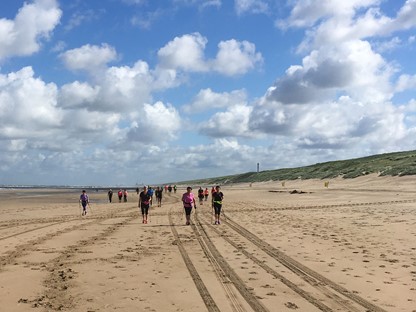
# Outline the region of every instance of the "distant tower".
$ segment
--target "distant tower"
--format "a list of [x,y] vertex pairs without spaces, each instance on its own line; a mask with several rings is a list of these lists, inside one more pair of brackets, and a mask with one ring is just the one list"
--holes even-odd
[[257,173],[259,173],[259,163],[257,163]]

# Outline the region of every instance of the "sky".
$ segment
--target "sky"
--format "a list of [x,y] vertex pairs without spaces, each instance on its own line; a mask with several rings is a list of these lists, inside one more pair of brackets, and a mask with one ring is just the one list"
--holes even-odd
[[156,184],[236,174],[260,170],[288,168],[384,153],[416,149],[416,0],[162,0],[1,0],[0,5],[0,185],[127,185]]

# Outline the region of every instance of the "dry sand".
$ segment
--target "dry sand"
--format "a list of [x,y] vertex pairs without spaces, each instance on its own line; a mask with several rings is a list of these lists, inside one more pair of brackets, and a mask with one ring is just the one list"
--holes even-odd
[[81,217],[78,202],[80,190],[0,190],[0,311],[306,311],[416,311],[416,200],[415,177],[398,178],[369,176],[350,180],[331,179],[327,189],[322,180],[276,182],[223,186],[225,216],[221,225],[212,225],[211,205],[207,202],[198,206],[197,213],[192,215],[193,225],[185,226],[180,197],[184,190],[164,195],[162,207],[152,206],[149,224],[142,224],[135,193],[131,192],[127,203],[107,203],[106,192],[89,192],[92,209],[87,217]]

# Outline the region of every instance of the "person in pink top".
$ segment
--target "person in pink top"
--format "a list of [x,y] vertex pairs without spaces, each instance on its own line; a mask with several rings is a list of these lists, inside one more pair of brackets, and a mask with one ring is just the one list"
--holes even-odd
[[182,195],[182,201],[184,206],[186,218],[186,225],[190,225],[190,217],[193,206],[196,210],[196,204],[194,194],[192,193],[192,189],[189,185],[187,188],[187,192]]

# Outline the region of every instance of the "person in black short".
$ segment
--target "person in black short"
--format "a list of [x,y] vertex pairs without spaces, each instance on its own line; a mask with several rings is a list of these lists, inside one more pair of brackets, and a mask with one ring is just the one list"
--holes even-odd
[[196,204],[194,194],[192,193],[192,189],[189,185],[187,188],[187,192],[182,195],[182,200],[185,212],[186,220],[186,225],[190,225],[190,221],[192,209],[194,207],[196,210]]
[[161,207],[162,198],[163,194],[163,192],[162,188],[158,186],[156,189],[155,194],[157,201],[158,208],[159,207]]
[[220,186],[216,186],[215,188],[215,192],[213,193],[212,194],[212,203],[215,213],[215,224],[220,224],[220,216],[222,205],[222,201],[224,196],[222,192],[220,190]]
[[203,203],[204,196],[204,192],[201,186],[198,190],[198,192],[199,204],[202,205]]
[[141,208],[142,215],[143,219],[142,223],[147,224],[148,220],[148,213],[152,198],[151,197],[146,186],[144,186],[142,192],[140,192],[139,197],[139,202],[138,207]]

